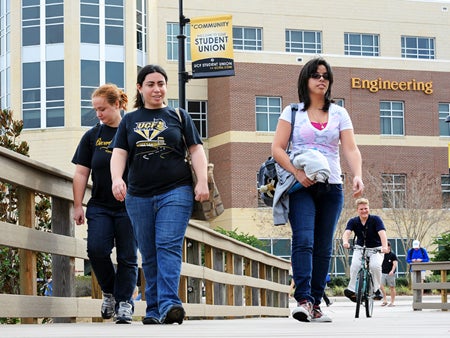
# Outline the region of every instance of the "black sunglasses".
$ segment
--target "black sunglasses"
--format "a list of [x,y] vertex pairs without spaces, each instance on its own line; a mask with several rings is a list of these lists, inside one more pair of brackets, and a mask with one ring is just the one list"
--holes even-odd
[[330,77],[328,73],[325,73],[321,74],[317,72],[310,75],[310,77],[314,79],[320,79],[322,76],[324,80],[329,80]]

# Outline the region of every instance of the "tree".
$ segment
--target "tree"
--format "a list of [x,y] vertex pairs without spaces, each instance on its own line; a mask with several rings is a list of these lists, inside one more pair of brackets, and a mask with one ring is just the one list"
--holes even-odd
[[369,172],[366,179],[370,187],[370,193],[375,196],[382,196],[383,217],[385,223],[388,227],[388,237],[395,235],[400,237],[405,253],[411,245],[411,242],[415,239],[419,240],[424,246],[431,244],[430,240],[442,231],[441,225],[448,219],[448,210],[441,207],[442,203],[439,194],[434,193],[440,189],[440,177],[425,173],[417,173],[413,171],[406,174],[398,175],[405,178],[405,184],[396,185],[389,181],[390,177],[384,178],[380,176],[376,177]]
[[433,244],[437,245],[437,249],[431,252],[434,256],[432,260],[435,261],[450,261],[450,232],[441,235],[434,239]]

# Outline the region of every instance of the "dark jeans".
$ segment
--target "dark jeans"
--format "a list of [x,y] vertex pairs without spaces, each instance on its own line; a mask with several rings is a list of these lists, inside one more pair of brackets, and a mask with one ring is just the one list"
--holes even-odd
[[[103,292],[113,294],[116,300],[118,306],[120,301],[127,301],[133,304],[132,297],[137,281],[137,245],[130,220],[125,209],[118,211],[108,209],[96,206],[88,206],[86,213],[88,225],[88,231],[87,252],[93,269]],[[116,270],[111,259],[111,255],[113,247],[116,246],[117,266]]]
[[323,296],[332,252],[334,231],[342,209],[344,200],[342,186],[341,184],[333,184],[317,183],[305,189],[301,189],[291,194],[289,198],[289,219],[292,230],[292,262],[293,276],[296,287],[294,297],[298,302],[306,300],[319,305]]

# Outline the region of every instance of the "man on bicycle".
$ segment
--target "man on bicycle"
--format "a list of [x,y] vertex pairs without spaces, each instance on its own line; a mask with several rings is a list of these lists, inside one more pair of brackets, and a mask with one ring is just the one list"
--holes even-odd
[[[375,291],[374,300],[382,300],[382,295],[379,289],[381,283],[382,269],[381,269],[384,253],[388,251],[386,229],[382,220],[379,216],[370,214],[369,201],[364,198],[358,198],[356,202],[358,216],[351,218],[348,222],[342,238],[344,248],[350,249],[349,239],[352,232],[354,232],[356,239],[356,246],[365,246],[371,249],[378,249],[382,252],[370,252],[370,271],[373,277],[374,288]],[[356,302],[355,288],[356,286],[356,277],[361,265],[361,250],[354,250],[350,271],[350,279],[348,287],[344,291],[344,295],[354,302]]]

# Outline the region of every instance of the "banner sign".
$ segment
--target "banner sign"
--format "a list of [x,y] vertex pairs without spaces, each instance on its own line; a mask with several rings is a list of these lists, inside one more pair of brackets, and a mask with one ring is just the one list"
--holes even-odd
[[233,44],[231,15],[221,15],[217,16],[190,18],[191,47],[192,67],[192,78],[206,78],[213,77],[234,76]]

